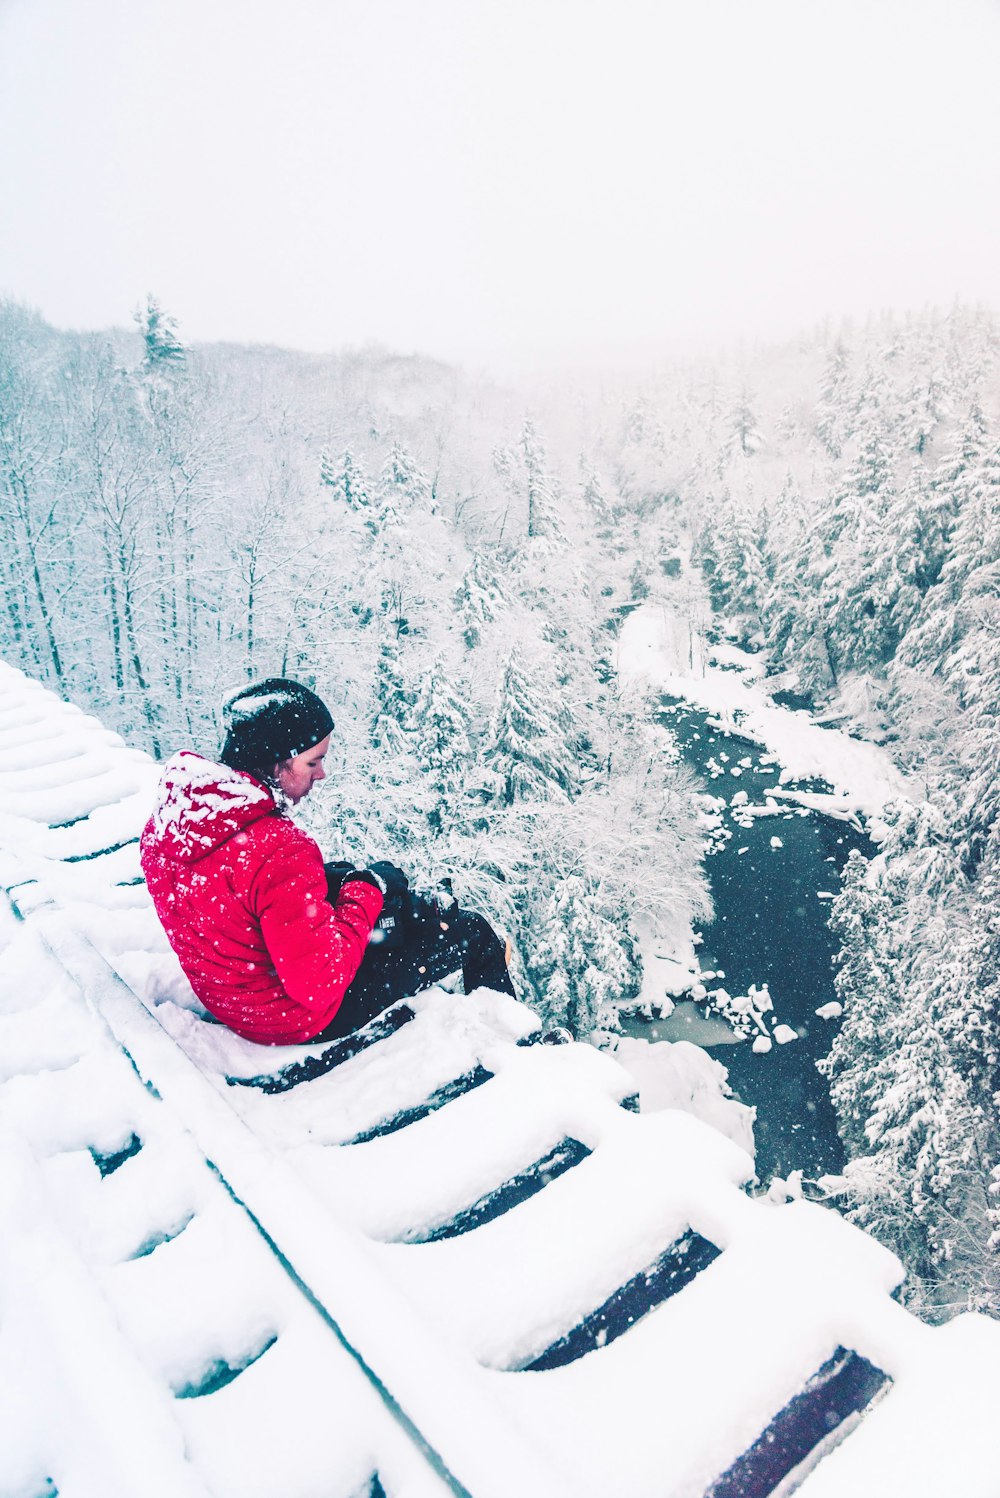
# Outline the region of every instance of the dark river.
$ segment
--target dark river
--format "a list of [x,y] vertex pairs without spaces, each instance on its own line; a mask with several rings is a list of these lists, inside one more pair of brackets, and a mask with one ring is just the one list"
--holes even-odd
[[[768,984],[774,1009],[767,1026],[790,1025],[798,1038],[762,1054],[752,1051],[753,1032],[747,1040],[713,1045],[712,1054],[728,1068],[730,1086],[740,1100],[756,1108],[757,1175],[764,1182],[798,1168],[808,1178],[842,1168],[844,1157],[826,1084],[814,1065],[830,1048],[839,1021],[817,1018],[816,1009],[835,999],[832,959],[838,943],[828,929],[829,897],[840,890],[840,873],[852,847],[871,854],[875,847],[849,825],[790,807],[779,815],[754,818],[749,825],[738,825],[735,807],[725,811],[706,863],[715,910],[714,921],[702,928],[698,954],[702,970],[725,975],[705,980],[707,990],[722,986],[731,995],[746,995],[751,984]],[[702,775],[708,793],[730,801],[735,793],[746,792],[750,804],[762,805],[767,791],[778,784],[779,768],[759,747],[710,727],[706,712],[664,699],[662,721],[676,733],[685,761]],[[634,1018],[623,1023],[627,1033],[647,1039],[678,1038],[678,1012],[661,1025]],[[830,789],[824,785],[795,783],[798,789]]]

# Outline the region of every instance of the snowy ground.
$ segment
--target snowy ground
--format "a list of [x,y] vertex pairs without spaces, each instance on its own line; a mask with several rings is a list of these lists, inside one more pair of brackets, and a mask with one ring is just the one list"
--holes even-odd
[[[889,1297],[901,1274],[895,1258],[824,1207],[752,1201],[741,1189],[752,1169],[745,1151],[679,1108],[658,1074],[642,1078],[655,1110],[640,1115],[622,1106],[633,1084],[618,1062],[586,1045],[522,1045],[538,1024],[527,1009],[499,995],[423,994],[409,1023],[311,1080],[270,1092],[242,1083],[327,1054],[325,1047],[260,1048],[206,1022],[158,983],[156,940],[133,846],[155,769],[94,723],[5,667],[0,669],[0,1306],[0,1498],[276,1498],[358,1498],[379,1488],[392,1498],[463,1492],[477,1498],[695,1497],[708,1491],[772,1491],[756,1474],[779,1443],[772,1431],[838,1347],[856,1353],[891,1380],[879,1405],[830,1435],[822,1406],[813,1413],[799,1473],[806,1498],[830,1495],[991,1498],[1000,1477],[992,1420],[1000,1393],[1000,1329],[972,1315],[937,1331],[917,1324]],[[640,1313],[545,1372],[521,1371],[661,1262],[681,1264],[689,1234],[715,1257]],[[539,1189],[466,1231],[440,1232],[571,1139],[579,1146],[573,1166],[539,1177]],[[443,1084],[454,1094],[429,1111],[419,1108]],[[144,984],[146,1005],[118,974]],[[751,1472],[741,1490],[724,1473]]]

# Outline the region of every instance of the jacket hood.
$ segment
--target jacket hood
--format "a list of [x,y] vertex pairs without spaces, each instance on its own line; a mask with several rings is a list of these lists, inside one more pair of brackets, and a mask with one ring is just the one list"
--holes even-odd
[[168,857],[185,862],[197,861],[252,823],[275,812],[277,805],[271,792],[250,776],[206,759],[191,751],[183,750],[166,762],[149,828],[161,852]]

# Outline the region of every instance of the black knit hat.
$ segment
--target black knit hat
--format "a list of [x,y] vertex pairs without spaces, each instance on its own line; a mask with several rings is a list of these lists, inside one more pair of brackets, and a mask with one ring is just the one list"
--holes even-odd
[[307,687],[290,679],[271,678],[248,687],[234,696],[223,707],[223,723],[226,735],[219,760],[234,770],[252,772],[267,769],[316,745],[332,731],[334,725],[330,712],[320,698]]

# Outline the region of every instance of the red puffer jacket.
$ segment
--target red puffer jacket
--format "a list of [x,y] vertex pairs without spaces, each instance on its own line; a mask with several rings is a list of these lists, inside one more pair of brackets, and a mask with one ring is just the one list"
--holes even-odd
[[332,1019],[360,964],[383,902],[379,889],[363,881],[346,880],[334,906],[329,903],[321,850],[311,837],[278,810],[271,792],[255,779],[184,750],[166,764],[155,809],[141,837],[141,864],[155,909],[197,997],[212,1014],[237,1033],[265,1044],[301,1043],[316,1036]]

